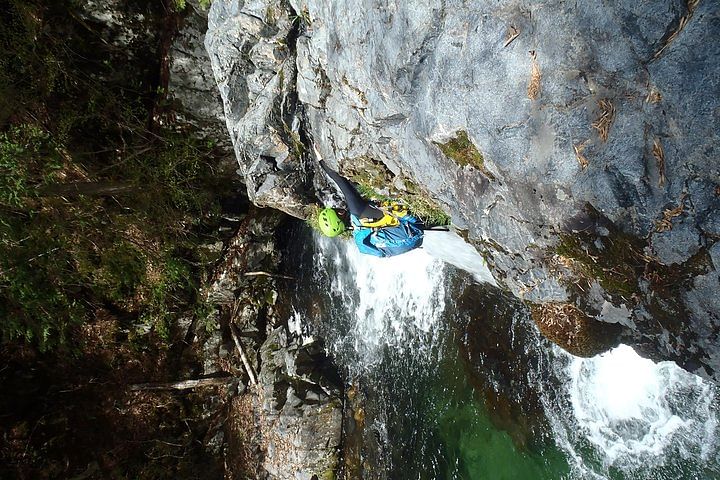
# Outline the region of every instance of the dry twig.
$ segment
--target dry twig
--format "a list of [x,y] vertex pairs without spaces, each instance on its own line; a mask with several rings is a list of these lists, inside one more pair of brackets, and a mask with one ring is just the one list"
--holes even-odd
[[598,130],[599,135],[603,142],[607,142],[610,127],[614,119],[615,113],[615,109],[611,101],[607,99],[601,99],[598,103],[600,110],[600,116],[596,121],[592,123],[592,127]]
[[234,324],[230,323],[230,332],[237,349],[240,355],[241,359],[249,378],[251,384],[256,386],[257,382],[256,377],[252,368],[243,349],[241,344]]
[[654,104],[659,103],[662,99],[662,95],[658,89],[654,87],[650,89],[648,94],[646,98],[646,102],[649,103]]
[[504,44],[503,48],[505,48],[510,44],[518,37],[520,33],[515,26],[510,26],[506,35],[506,40]]
[[216,377],[193,379],[175,382],[153,383],[147,383],[133,384],[128,387],[132,391],[167,390],[185,390],[208,386],[219,386],[226,385],[232,381],[233,377],[226,376],[228,377]]
[[588,159],[583,154],[585,148],[588,142],[586,141],[577,145],[573,145],[575,152],[576,158],[582,169],[586,169],[589,163]]
[[663,186],[666,180],[665,173],[665,158],[664,151],[659,139],[656,138],[653,144],[652,153],[657,162],[658,170],[658,186]]
[[254,271],[252,272],[246,272],[242,275],[247,276],[265,276],[274,278],[278,278],[294,280],[296,278],[288,275],[276,274],[263,271]]
[[680,198],[679,204],[676,208],[670,209],[665,209],[663,213],[663,219],[656,221],[656,232],[663,232],[672,230],[672,219],[681,215],[684,209],[684,199],[686,195],[683,193]]
[[541,87],[541,73],[540,71],[536,52],[533,50],[529,52],[531,57],[531,75],[529,83],[527,89],[527,94],[528,98],[532,100],[536,100],[539,96]]

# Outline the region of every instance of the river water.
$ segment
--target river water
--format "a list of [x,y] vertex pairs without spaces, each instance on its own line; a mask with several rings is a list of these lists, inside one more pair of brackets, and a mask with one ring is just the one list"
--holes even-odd
[[522,305],[493,287],[481,260],[451,237],[434,237],[425,248],[387,260],[358,255],[352,242],[319,238],[300,228],[298,242],[308,246],[290,261],[300,274],[295,290],[293,324],[300,334],[322,336],[329,353],[343,370],[347,381],[363,391],[364,396],[363,478],[406,479],[720,479],[720,429],[718,425],[719,389],[669,362],[656,364],[638,356],[625,345],[592,359],[575,358],[541,338]]

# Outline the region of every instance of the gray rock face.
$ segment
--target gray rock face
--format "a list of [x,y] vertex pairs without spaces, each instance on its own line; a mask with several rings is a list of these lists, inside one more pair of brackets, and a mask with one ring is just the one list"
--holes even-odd
[[88,0],[83,6],[79,13],[85,20],[101,26],[99,33],[105,41],[121,49],[123,53],[132,57],[137,53],[145,54],[148,46],[151,50],[158,38],[158,32],[153,28],[157,12],[149,6],[130,4],[122,0]]
[[[275,243],[275,235],[284,216],[276,210],[263,211],[252,206],[241,220],[234,235],[226,245],[222,261],[217,264],[203,296],[218,308],[216,327],[212,332],[206,332],[203,347],[205,355],[204,375],[227,369],[230,353],[237,350],[228,330],[233,328],[252,371],[257,373],[257,385],[252,385],[248,377],[248,388],[252,394],[252,408],[245,412],[244,421],[253,424],[253,438],[235,438],[228,443],[238,442],[257,447],[258,455],[257,465],[250,469],[254,478],[291,479],[329,478],[337,470],[343,409],[341,392],[333,379],[339,377],[319,343],[306,341],[289,331],[287,324],[276,311],[279,288],[274,277],[266,272],[277,272],[281,255]],[[234,326],[223,328],[224,319]],[[239,387],[242,392],[246,385],[241,383]]]
[[250,199],[258,205],[277,208],[297,217],[303,217],[306,206],[314,201],[307,191],[307,182],[301,157],[303,146],[300,136],[296,107],[295,79],[297,71],[291,50],[292,36],[290,32],[296,27],[284,2],[273,0],[269,2],[220,1],[213,4],[210,12],[205,45],[211,57],[213,70],[223,99],[228,129],[240,167],[239,171],[245,178]]
[[286,328],[280,327],[271,332],[260,351],[262,369],[259,376],[259,382],[262,386],[261,397],[262,401],[260,426],[264,453],[264,468],[272,479],[303,480],[314,478],[333,478],[338,465],[338,454],[341,441],[342,402],[339,390],[327,382],[326,377],[316,369],[318,355],[324,357],[321,346],[315,345],[300,345],[296,339],[289,336]]
[[189,1],[181,25],[168,52],[168,96],[174,104],[175,120],[190,126],[194,135],[210,138],[218,141],[220,146],[232,153],[232,147],[226,134],[225,119],[222,100],[216,87],[209,57],[204,47],[205,32],[207,31],[207,11],[197,1]]
[[[448,210],[454,221],[486,255],[497,282],[521,298],[537,303],[570,301],[598,320],[620,321],[608,312],[627,311],[625,340],[655,359],[671,359],[702,375],[720,380],[720,307],[703,295],[720,289],[713,250],[720,222],[720,163],[718,159],[720,112],[720,11],[717,2],[581,2],[477,1],[398,2],[292,0],[295,13],[282,11],[275,2],[214,1],[206,44],[225,105],[228,127],[253,200],[299,215],[305,169],[284,129],[313,136],[328,164],[365,156],[382,161],[393,171],[417,182]],[[444,155],[437,144],[445,143],[464,131],[484,158],[484,167],[462,166]]]

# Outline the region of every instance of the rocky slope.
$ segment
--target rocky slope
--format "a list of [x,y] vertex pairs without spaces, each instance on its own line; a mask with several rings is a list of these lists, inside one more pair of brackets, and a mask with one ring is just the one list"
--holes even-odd
[[291,6],[275,0],[214,0],[205,43],[223,99],[228,129],[252,201],[302,217],[317,197],[312,185],[324,186],[303,152],[313,138],[330,164],[351,164],[363,157],[381,161],[399,179],[411,180],[438,201],[486,258],[499,285],[532,304],[538,324],[601,322],[618,324],[612,329],[647,357],[672,360],[700,375],[720,380],[720,304],[716,294],[720,289],[720,168],[717,160],[720,83],[717,61],[720,55],[720,11],[715,1],[581,3],[520,1],[481,2],[440,1],[425,3],[291,1]]
[[330,478],[337,467],[341,441],[343,406],[341,390],[334,368],[326,357],[321,342],[303,338],[291,333],[284,315],[277,314],[285,301],[282,291],[290,278],[272,273],[278,269],[280,258],[274,235],[284,217],[278,212],[252,209],[241,220],[236,233],[230,241],[205,293],[211,303],[218,306],[216,327],[204,345],[206,360],[203,373],[210,376],[226,369],[233,363],[239,367],[238,353],[241,349],[248,363],[241,377],[245,382],[240,389],[240,395],[233,399],[228,418],[229,427],[218,441],[226,443],[225,456],[228,474],[234,478],[308,479],[315,475],[319,478]]
[[[276,305],[284,301],[280,282],[290,281],[275,274],[281,260],[275,236],[286,216],[275,210],[251,208],[247,213],[242,205],[231,205],[225,213],[221,229],[234,232],[227,241],[208,246],[221,253],[221,258],[202,293],[212,311],[203,325],[188,316],[179,327],[189,332],[184,343],[197,350],[201,368],[198,372],[182,373],[187,376],[232,378],[227,389],[220,390],[197,408],[203,420],[211,419],[213,425],[203,439],[203,449],[224,462],[224,474],[234,478],[310,479],[332,477],[338,465],[343,406],[340,382],[319,341],[304,339],[290,333],[287,323],[276,315]],[[211,142],[220,156],[224,152],[232,162],[232,148],[225,125],[225,114],[204,44],[208,11],[204,1],[188,0],[164,11],[159,4],[152,9],[119,0],[92,0],[79,14],[97,29],[104,41],[127,53],[130,58],[142,56],[151,66],[160,65],[157,92],[157,106],[153,111],[153,121]],[[246,356],[247,366],[240,358],[240,350]],[[207,471],[211,478],[219,473]]]

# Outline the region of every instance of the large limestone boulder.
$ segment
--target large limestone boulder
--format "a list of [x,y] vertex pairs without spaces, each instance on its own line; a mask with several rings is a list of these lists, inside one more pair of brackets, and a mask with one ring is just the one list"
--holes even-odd
[[166,63],[167,73],[167,96],[173,107],[174,123],[189,126],[194,135],[203,137],[215,142],[232,156],[232,147],[226,133],[225,118],[222,100],[218,91],[212,71],[210,59],[204,47],[204,43],[207,26],[208,7],[196,0],[191,0],[186,3],[185,9],[178,17],[178,27],[167,53]]
[[264,454],[264,468],[271,478],[282,480],[333,479],[338,466],[338,459],[341,441],[342,421],[342,397],[337,386],[332,385],[318,367],[325,358],[322,348],[316,344],[303,345],[301,340],[290,335],[284,327],[279,327],[271,332],[260,350],[261,363],[262,367],[259,376],[261,406],[260,415],[261,446]]
[[242,2],[236,1],[215,1],[209,15],[205,45],[210,56],[218,87],[223,99],[228,131],[238,160],[240,173],[244,176],[250,199],[258,205],[276,208],[296,217],[305,218],[307,206],[314,201],[310,194],[302,156],[304,148],[301,135],[295,86],[297,73],[294,54],[294,37],[297,33],[298,17],[292,18],[286,3],[279,0]]

